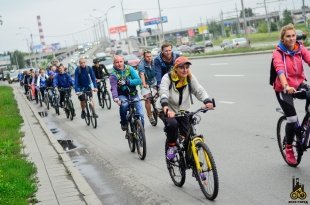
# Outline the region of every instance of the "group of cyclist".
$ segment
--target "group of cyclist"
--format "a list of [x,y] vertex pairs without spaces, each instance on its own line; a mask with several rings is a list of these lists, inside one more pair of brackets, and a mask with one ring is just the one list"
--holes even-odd
[[[151,51],[143,51],[143,58],[140,62],[137,70],[129,65],[125,64],[123,56],[117,55],[113,56],[113,71],[109,74],[105,66],[95,59],[92,67],[86,65],[86,60],[82,58],[79,59],[79,65],[75,70],[73,82],[69,74],[66,73],[63,65],[57,66],[53,65],[47,75],[43,68],[37,73],[32,70],[28,71],[24,74],[23,82],[26,94],[29,89],[33,89],[32,85],[36,85],[43,97],[45,88],[51,86],[59,88],[67,88],[74,86],[75,93],[77,94],[81,104],[81,119],[85,118],[85,96],[80,94],[84,91],[90,91],[86,93],[92,98],[92,91],[96,92],[101,80],[109,75],[110,84],[113,101],[119,106],[120,124],[123,131],[127,130],[126,114],[128,107],[128,99],[140,99],[137,87],[140,86],[141,90],[141,94],[145,100],[145,107],[148,118],[151,124],[154,122],[149,99],[150,93],[150,89],[154,89],[158,91],[162,110],[160,116],[164,123],[168,146],[166,159],[171,160],[175,157],[176,143],[177,138],[181,136],[187,137],[189,133],[189,121],[184,117],[175,118],[175,114],[182,110],[189,111],[193,95],[204,104],[201,106],[206,109],[214,109],[213,104],[209,96],[190,69],[192,64],[187,57],[179,56],[172,51],[172,44],[166,43],[161,46],[161,52],[153,59]],[[273,85],[276,97],[287,118],[287,122],[285,130],[286,142],[287,144],[285,150],[287,162],[293,165],[297,163],[292,145],[296,130],[299,125],[295,107],[293,102],[294,98],[305,99],[308,94],[296,91],[303,89],[309,91],[310,87],[305,83],[306,77],[303,66],[303,60],[310,65],[310,53],[301,43],[296,40],[296,33],[294,25],[290,24],[282,27],[280,41],[273,53],[273,66],[277,74],[276,78]],[[138,101],[135,105],[136,111],[144,127],[144,112],[142,102]],[[63,94],[60,94],[60,105],[63,101]],[[94,106],[93,99],[91,104]],[[99,104],[103,102],[99,100]]]

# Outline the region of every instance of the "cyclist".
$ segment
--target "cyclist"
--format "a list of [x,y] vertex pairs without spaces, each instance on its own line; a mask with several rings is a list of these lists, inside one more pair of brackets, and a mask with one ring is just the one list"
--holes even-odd
[[[82,111],[81,114],[81,118],[84,119],[86,115],[85,108],[86,107],[84,95],[80,95],[83,90],[88,91],[90,91],[85,94],[87,95],[92,99],[92,91],[98,92],[97,91],[97,85],[95,76],[93,71],[90,66],[86,66],[86,61],[84,58],[80,58],[79,61],[79,65],[75,70],[75,82],[74,80],[75,86],[75,91],[79,98]],[[92,105],[94,108],[94,104],[93,99],[92,101]],[[94,114],[95,117],[98,117],[98,114]]]
[[23,81],[24,86],[25,94],[26,95],[29,89],[31,82],[31,77],[32,79],[31,75],[32,69],[28,70],[25,72],[25,73]]
[[167,142],[168,146],[167,155],[167,159],[172,160],[175,156],[176,145],[176,141],[179,135],[179,131],[181,136],[187,137],[189,133],[189,127],[190,125],[188,120],[186,117],[182,117],[174,118],[175,114],[181,110],[189,111],[191,100],[191,95],[194,94],[197,99],[204,103],[203,108],[209,109],[213,109],[213,104],[204,88],[200,85],[196,77],[191,73],[190,66],[191,64],[188,58],[182,56],[177,58],[174,66],[172,70],[168,73],[163,76],[161,85],[160,86],[160,101],[165,115],[163,119],[165,123],[165,130],[167,134]]
[[48,77],[45,72],[45,69],[41,68],[39,71],[39,73],[36,83],[37,88],[38,88],[41,93],[42,98],[44,98],[44,92],[47,86],[46,85],[46,81]]
[[[100,80],[104,79],[105,76],[109,76],[109,74],[104,64],[99,64],[99,59],[94,59],[93,61],[94,65],[92,67],[93,71],[95,74],[97,85],[98,89],[99,88],[101,87],[101,83]],[[100,98],[100,92],[97,92],[97,94],[99,103],[100,107],[102,102],[99,100]],[[104,69],[104,73],[103,71]]]
[[[59,72],[55,77],[53,80],[53,86],[59,89],[60,88],[69,88],[74,85],[73,84],[71,76],[63,70],[65,69],[63,65],[61,64],[59,67]],[[59,93],[60,99],[60,107],[63,107],[64,98],[65,94],[65,91],[61,91],[60,89]],[[69,94],[71,97],[71,90],[70,88]]]
[[145,104],[145,106],[149,120],[151,124],[155,123],[151,109],[151,104],[149,99],[150,95],[150,90],[147,88],[157,88],[156,73],[153,60],[152,59],[152,55],[150,51],[145,51],[143,54],[143,59],[139,64],[138,66],[139,72],[140,77],[142,81],[142,85],[141,92],[142,96],[146,99]]
[[166,43],[161,46],[161,52],[154,60],[154,62],[156,74],[157,85],[160,85],[162,77],[167,73],[170,71],[174,64],[176,58],[180,57],[179,56],[178,54],[172,52],[172,44],[168,43]]
[[[46,81],[46,86],[50,88],[54,88],[54,85],[53,81],[56,75],[57,74],[52,71],[49,71],[48,73],[48,77]],[[52,97],[54,94],[55,90],[53,89],[49,89],[48,91],[49,101],[52,102]]]
[[[113,62],[113,70],[109,78],[111,87],[112,96],[115,103],[117,103],[120,107],[119,111],[120,115],[121,122],[120,120],[121,127],[123,131],[127,130],[126,112],[127,112],[129,104],[122,101],[127,100],[131,96],[135,100],[139,100],[138,92],[137,91],[136,86],[141,84],[141,80],[139,76],[133,67],[124,64],[124,58],[115,54]],[[140,118],[144,127],[144,115],[142,103],[140,101],[135,104],[136,111]]]
[[298,90],[302,89],[309,90],[309,86],[306,84],[304,82],[306,78],[304,71],[303,64],[303,59],[309,66],[310,62],[310,53],[301,43],[296,41],[296,31],[292,23],[282,27],[280,32],[281,36],[281,39],[277,47],[273,52],[273,65],[277,73],[277,77],[274,83],[274,88],[276,96],[281,107],[285,114],[287,121],[285,129],[286,142],[287,144],[285,149],[286,155],[286,161],[293,165],[297,163],[292,146],[296,128],[298,127],[298,119],[294,105],[293,101],[293,97],[296,97],[300,99],[306,99],[306,93],[293,94]]

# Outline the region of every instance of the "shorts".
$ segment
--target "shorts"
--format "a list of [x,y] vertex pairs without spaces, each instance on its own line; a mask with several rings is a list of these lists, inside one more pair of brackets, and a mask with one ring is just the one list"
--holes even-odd
[[84,94],[78,96],[78,99],[81,101],[85,101],[85,95],[89,96],[91,99],[93,97],[92,92],[93,91],[88,91],[90,92],[87,92]]
[[155,82],[154,84],[150,85],[149,84],[147,88],[144,88],[142,85],[141,90],[141,95],[144,96],[150,94],[150,88],[149,90],[150,86],[152,89],[156,89],[154,87],[158,86],[157,85]]

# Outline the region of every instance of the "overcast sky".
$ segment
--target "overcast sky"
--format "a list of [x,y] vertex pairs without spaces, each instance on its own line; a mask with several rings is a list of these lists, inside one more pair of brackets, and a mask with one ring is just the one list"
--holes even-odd
[[[141,11],[147,12],[148,18],[159,17],[158,0],[90,0],[85,1],[77,0],[0,0],[0,14],[3,24],[0,28],[0,52],[17,50],[27,51],[26,37],[30,42],[30,31],[33,35],[34,45],[40,44],[39,34],[36,16],[40,14],[46,43],[49,44],[59,42],[63,46],[70,45],[74,42],[79,41],[85,41],[93,38],[91,27],[97,20],[89,15],[97,17],[102,17],[109,7],[116,6],[108,11],[108,17],[109,27],[123,25],[123,19],[121,7],[121,1],[122,1],[125,14]],[[162,11],[162,15],[168,17],[168,22],[164,24],[164,30],[170,30],[193,26],[208,19],[218,19],[220,15],[221,9],[228,16],[234,15],[235,8],[241,9],[241,0],[160,0],[160,4]],[[302,0],[283,0],[278,2],[268,4],[268,11],[282,11],[285,9],[301,8]],[[263,0],[244,0],[244,8],[255,8],[253,13],[264,13],[264,9],[257,3],[263,3]],[[138,22],[127,23],[128,29],[128,35],[136,35],[136,31],[138,27]],[[305,5],[310,6],[310,0],[305,0]],[[111,35],[111,38],[118,39],[118,35]],[[144,27],[142,20],[140,25]],[[20,30],[19,27],[25,27]],[[92,11],[96,9],[99,11]]]

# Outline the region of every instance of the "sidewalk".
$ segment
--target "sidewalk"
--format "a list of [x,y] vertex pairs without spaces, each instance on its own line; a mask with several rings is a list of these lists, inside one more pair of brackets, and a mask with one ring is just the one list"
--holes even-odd
[[27,100],[23,94],[17,87],[13,85],[14,94],[22,117],[24,121],[22,129],[25,135],[22,139],[24,148],[23,149],[23,153],[27,156],[28,160],[33,162],[37,168],[38,190],[35,197],[38,201],[38,204],[51,205],[63,205],[71,204],[78,205],[83,204],[96,205],[101,203],[89,185],[79,172],[65,152],[54,137],[43,121],[40,116],[35,110],[32,104]]

